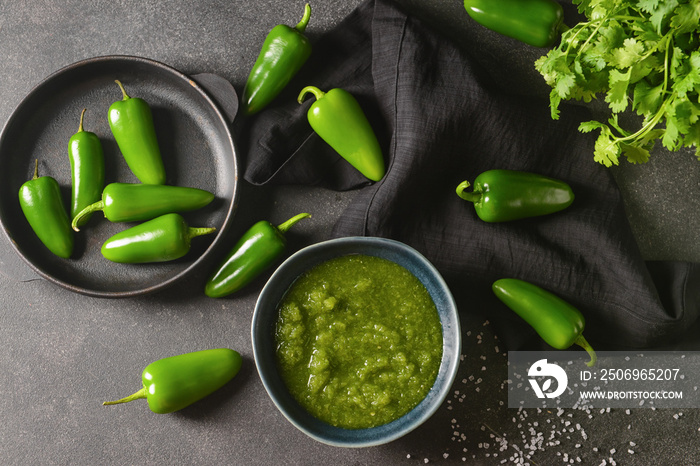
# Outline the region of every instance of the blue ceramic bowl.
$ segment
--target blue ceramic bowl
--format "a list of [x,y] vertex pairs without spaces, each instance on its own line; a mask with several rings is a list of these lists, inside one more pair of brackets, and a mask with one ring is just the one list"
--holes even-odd
[[[291,423],[309,436],[325,444],[343,447],[364,447],[384,444],[399,438],[416,428],[434,414],[446,397],[456,376],[461,350],[461,336],[458,313],[454,300],[445,282],[431,263],[414,249],[398,241],[373,237],[349,237],[325,241],[300,250],[287,259],[272,275],[259,295],[252,321],[252,343],[256,365],[264,386],[276,406]],[[293,282],[303,273],[321,262],[349,254],[361,254],[374,256],[393,261],[413,273],[426,287],[438,309],[443,331],[443,354],[440,369],[433,387],[426,397],[414,409],[395,421],[377,427],[362,429],[345,429],[332,426],[315,418],[297,403],[288,391],[277,369],[273,331],[277,315],[277,306]]]

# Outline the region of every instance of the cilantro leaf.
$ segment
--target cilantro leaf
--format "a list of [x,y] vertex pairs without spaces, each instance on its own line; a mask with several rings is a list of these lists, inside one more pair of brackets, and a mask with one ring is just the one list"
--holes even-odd
[[696,146],[696,155],[700,160],[700,121],[691,125],[688,129],[683,142],[685,147]]
[[602,130],[595,142],[594,151],[594,160],[607,166],[618,165],[619,161],[620,147],[616,144],[615,139],[610,129],[606,124],[593,120],[592,121],[582,122],[579,127],[579,131],[586,133],[599,129]]
[[608,126],[605,125],[601,127],[601,132],[594,145],[594,161],[598,162],[608,167],[619,164],[619,156],[621,151],[621,147],[616,142]]
[[687,3],[679,5],[675,10],[675,14],[671,19],[671,27],[675,29],[675,34],[682,34],[692,32],[696,29],[700,20],[700,4],[696,1],[692,1]]
[[645,163],[649,161],[650,154],[648,149],[642,146],[623,144],[621,144],[621,148],[624,155],[630,163],[637,164]]
[[641,60],[645,50],[643,43],[639,42],[634,38],[628,38],[623,41],[623,46],[615,49],[611,53],[611,58],[610,65],[614,66],[620,69],[622,69],[630,67]]
[[700,86],[700,52],[696,51],[691,53],[690,57],[683,63],[678,65],[684,69],[681,73],[676,75],[679,78],[674,85],[674,92],[680,97],[685,97],[688,93],[693,91]]
[[652,13],[657,9],[659,4],[659,0],[639,0],[637,3],[638,7],[643,11],[647,13]]
[[611,110],[616,113],[623,111],[628,107],[629,100],[627,91],[631,74],[631,70],[629,69],[624,73],[614,69],[610,71],[609,78],[609,89],[604,100],[609,103]]
[[550,94],[550,106],[551,118],[554,120],[558,120],[560,115],[559,106],[561,101],[561,97],[559,95],[556,90],[552,90]]
[[641,81],[634,87],[633,108],[638,114],[646,116],[655,114],[658,110],[663,100],[664,89],[662,84],[655,86],[650,85],[645,81]]
[[558,95],[562,98],[567,98],[572,90],[576,83],[576,75],[572,72],[567,72],[565,73],[561,73],[558,79],[554,88]]
[[679,131],[674,119],[669,118],[666,122],[666,129],[662,139],[662,143],[668,150],[672,151],[676,150],[679,146]]
[[588,121],[580,123],[578,130],[583,133],[588,133],[597,129],[600,129],[606,126],[605,124],[594,120],[590,121]]
[[667,22],[669,16],[675,9],[678,5],[678,0],[666,0],[662,2],[658,2],[657,7],[651,13],[649,19],[654,26],[658,32],[661,32]]

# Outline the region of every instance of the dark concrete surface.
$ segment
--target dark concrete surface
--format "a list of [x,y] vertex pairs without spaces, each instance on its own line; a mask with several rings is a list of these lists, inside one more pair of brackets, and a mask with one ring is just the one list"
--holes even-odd
[[[316,443],[294,428],[273,406],[256,373],[250,345],[250,319],[264,276],[234,298],[213,301],[201,293],[204,273],[161,293],[138,298],[109,300],[80,296],[41,279],[20,259],[4,235],[0,237],[0,463],[9,464],[423,464],[427,463],[516,464],[695,464],[699,462],[700,413],[696,410],[645,409],[594,411],[572,409],[562,411],[512,410],[506,409],[506,357],[487,319],[475,313],[463,312],[464,358],[452,392],[437,414],[415,432],[388,445],[364,449],[339,449]],[[137,55],[161,61],[187,74],[209,72],[226,78],[240,91],[267,31],[277,23],[295,24],[304,5],[299,1],[177,1],[31,0],[27,2],[0,1],[0,124],[4,124],[24,96],[45,77],[64,66],[91,57],[114,54]],[[690,153],[669,154],[659,149],[648,165],[613,168],[629,208],[627,212],[645,258],[700,260],[699,224],[700,165]],[[161,357],[217,346],[233,347],[245,357],[242,371],[231,384],[198,404],[172,415],[154,415],[143,402],[104,408],[100,402],[137,391],[143,366]],[[525,47],[480,28],[468,20],[460,1],[402,0],[401,4],[473,51],[500,83],[516,92],[546,96],[548,91],[531,64],[544,51]],[[242,183],[240,202],[230,234],[233,240],[259,218],[279,222],[300,211],[313,211],[313,218],[298,225],[290,235],[290,250],[328,238],[333,224],[354,195],[298,186],[263,188]],[[330,0],[317,3],[307,31],[312,40],[335,25],[361,2],[357,0]]]

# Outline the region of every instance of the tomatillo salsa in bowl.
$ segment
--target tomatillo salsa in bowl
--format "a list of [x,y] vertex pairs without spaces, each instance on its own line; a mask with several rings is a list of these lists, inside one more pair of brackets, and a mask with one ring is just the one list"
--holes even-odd
[[264,386],[274,403],[291,423],[311,437],[326,444],[345,447],[363,447],[388,443],[412,431],[430,417],[442,404],[456,376],[461,348],[461,335],[457,308],[449,289],[435,267],[417,251],[396,240],[371,237],[349,237],[325,241],[300,250],[285,261],[272,275],[259,296],[252,321],[252,341],[256,365]]

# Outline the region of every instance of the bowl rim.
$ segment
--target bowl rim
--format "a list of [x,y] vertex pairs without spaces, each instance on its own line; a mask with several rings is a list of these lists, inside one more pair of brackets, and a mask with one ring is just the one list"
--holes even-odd
[[[253,315],[251,327],[251,340],[256,367],[263,386],[277,408],[289,422],[308,436],[322,443],[333,446],[358,448],[386,444],[407,434],[422,424],[438,410],[450,391],[456,377],[461,355],[461,333],[458,308],[447,284],[434,265],[415,249],[397,240],[382,237],[352,236],[326,240],[304,247],[287,258],[272,274],[258,296]],[[417,265],[419,269],[426,272],[422,278],[410,270],[428,289],[425,280],[430,280],[436,289],[440,303],[436,302],[441,321],[443,333],[443,353],[437,379],[444,381],[436,391],[433,387],[423,400],[410,411],[394,421],[376,427],[361,429],[348,429],[332,426],[313,417],[292,398],[276,371],[270,381],[268,370],[270,365],[266,361],[258,337],[261,332],[270,330],[272,315],[263,315],[272,305],[274,315],[279,301],[286,293],[289,288],[304,271],[333,258],[353,254],[364,254],[387,258],[377,253],[402,258]],[[436,301],[436,297],[431,292],[431,298]]]

